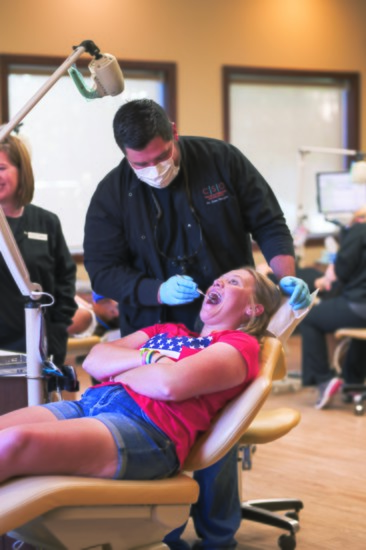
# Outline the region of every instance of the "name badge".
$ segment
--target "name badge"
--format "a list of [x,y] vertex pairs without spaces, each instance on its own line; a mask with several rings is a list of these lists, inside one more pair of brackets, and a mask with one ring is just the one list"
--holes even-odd
[[31,239],[37,240],[46,241],[48,240],[48,236],[49,235],[40,233],[32,232],[28,232],[28,238]]

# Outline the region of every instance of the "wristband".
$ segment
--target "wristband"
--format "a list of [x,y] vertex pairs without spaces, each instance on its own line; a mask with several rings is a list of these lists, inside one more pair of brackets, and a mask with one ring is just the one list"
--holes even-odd
[[146,365],[146,360],[148,352],[149,351],[143,351],[143,353],[141,355],[141,365]]
[[146,364],[151,364],[153,362],[152,359],[153,355],[157,353],[160,353],[156,350],[149,350],[146,357]]
[[161,359],[166,358],[167,358],[167,356],[162,354],[160,354],[160,355],[155,361],[155,363],[158,363]]
[[145,365],[153,363],[152,362],[152,358],[154,354],[159,353],[157,350],[145,348],[143,348],[140,350],[141,358],[141,365]]

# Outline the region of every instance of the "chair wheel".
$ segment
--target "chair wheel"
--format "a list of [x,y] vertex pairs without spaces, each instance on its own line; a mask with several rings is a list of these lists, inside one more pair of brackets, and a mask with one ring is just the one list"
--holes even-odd
[[362,416],[364,413],[364,408],[362,404],[363,403],[357,403],[355,406],[354,410],[354,414],[358,416]]
[[295,536],[291,534],[287,535],[284,534],[279,537],[278,541],[278,545],[281,550],[294,550],[296,547],[296,541]]

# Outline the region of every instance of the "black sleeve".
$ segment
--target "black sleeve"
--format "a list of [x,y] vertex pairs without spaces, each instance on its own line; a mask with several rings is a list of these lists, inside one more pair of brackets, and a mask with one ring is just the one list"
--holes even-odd
[[[121,304],[136,306],[159,306],[157,299],[158,289],[163,280],[148,276],[140,254],[131,252],[125,230],[123,220],[127,214],[119,184],[119,179],[124,177],[117,168],[100,183],[90,202],[86,217],[84,236],[84,262],[91,281],[92,287],[98,293],[115,300]],[[128,230],[133,230],[132,224],[149,223],[142,214],[139,220],[133,219]],[[147,227],[146,231],[151,234],[151,228]]]
[[340,247],[335,260],[335,273],[340,281],[345,284],[356,277],[359,268],[363,266],[362,262],[365,254],[366,240],[366,224],[356,224],[349,228],[343,235]]
[[293,240],[280,205],[273,191],[270,186],[260,173],[242,153],[235,146],[231,146],[231,157],[230,168],[240,202],[246,228],[260,248],[267,262],[277,255],[287,255],[294,256]]

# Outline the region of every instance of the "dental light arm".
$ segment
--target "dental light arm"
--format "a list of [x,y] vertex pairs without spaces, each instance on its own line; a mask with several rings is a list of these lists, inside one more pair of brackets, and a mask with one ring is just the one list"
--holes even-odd
[[33,300],[38,300],[42,291],[41,286],[37,283],[32,283],[30,280],[29,274],[14,237],[10,229],[3,210],[0,205],[0,250],[9,269],[22,295],[29,297]]
[[303,154],[312,153],[321,153],[332,154],[345,155],[356,156],[359,152],[356,150],[351,149],[335,148],[324,147],[308,146],[301,146],[298,150],[300,154],[305,155]]
[[[44,292],[39,284],[31,282],[28,271],[9,226],[2,208],[0,205],[0,251],[22,295],[26,297],[25,303],[27,373],[28,406],[44,403],[43,388],[43,360],[47,359],[42,325],[43,317],[40,304],[38,300]],[[101,54],[99,48],[90,40],[85,40],[78,46],[74,47],[74,51],[12,119],[0,129],[0,142],[5,139],[60,78],[66,71],[72,67],[80,56],[86,52],[95,58],[88,64],[95,86],[91,89],[87,89],[78,70],[73,68],[72,79],[83,96],[91,99],[110,95],[115,96],[122,92],[124,88],[123,74],[116,59],[110,54]],[[48,295],[52,300],[52,296]]]
[[19,250],[9,226],[2,208],[0,205],[0,250],[9,269],[22,295],[26,297],[25,304],[26,340],[27,364],[27,379],[28,405],[34,405],[41,404],[44,400],[43,396],[42,373],[43,358],[42,353],[42,314],[40,305],[36,302],[42,294],[42,289],[39,284],[31,282],[28,271]]
[[99,48],[90,40],[85,40],[78,46],[74,47],[74,51],[22,108],[0,131],[0,141],[4,139],[8,135],[42,98],[60,78],[67,70],[71,68],[82,54],[88,53],[94,57],[89,66],[95,85],[95,89],[88,90],[83,82],[81,74],[74,67],[72,78],[77,87],[84,97],[95,98],[110,95],[115,96],[122,92],[124,88],[124,81],[122,72],[115,57],[110,54],[101,54]]

